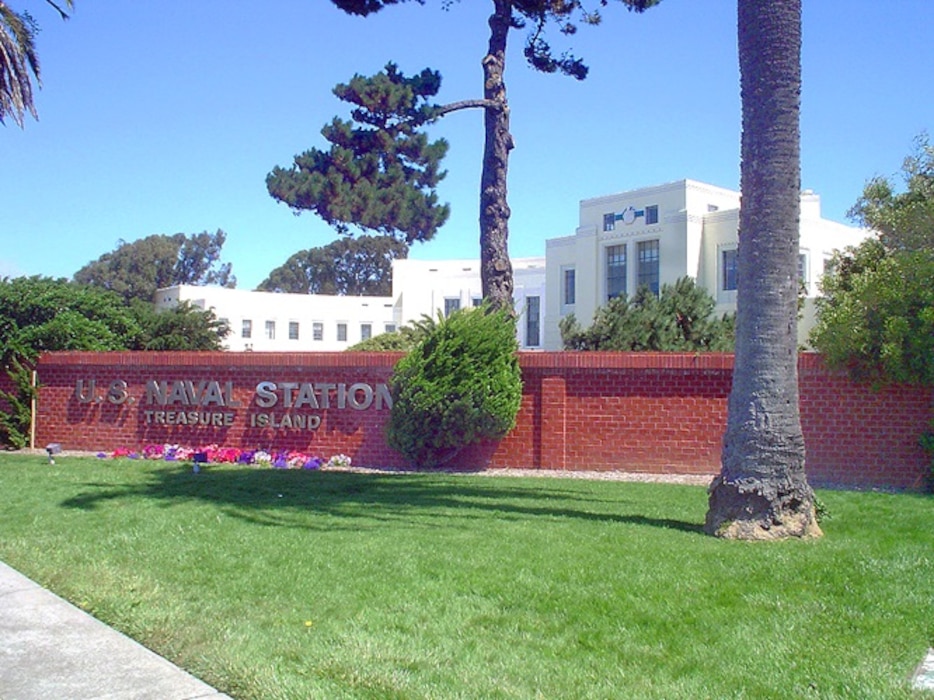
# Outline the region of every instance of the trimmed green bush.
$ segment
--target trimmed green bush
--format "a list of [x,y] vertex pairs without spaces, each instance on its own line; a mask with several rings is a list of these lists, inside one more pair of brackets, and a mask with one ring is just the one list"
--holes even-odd
[[506,311],[492,311],[485,306],[478,309],[459,310],[431,324],[423,323],[424,335],[416,347],[397,363],[390,381],[393,404],[387,428],[387,441],[418,467],[435,467],[447,462],[468,445],[505,436],[514,427],[522,396],[521,372],[518,364],[515,319]]
[[[361,341],[347,348],[346,352],[409,352],[417,345],[422,336],[423,323],[416,323],[411,326],[404,326],[395,331],[382,333]],[[428,319],[431,325],[432,320]]]

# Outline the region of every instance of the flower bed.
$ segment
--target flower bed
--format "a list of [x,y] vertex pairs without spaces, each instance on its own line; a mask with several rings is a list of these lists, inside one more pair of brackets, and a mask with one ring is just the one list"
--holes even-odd
[[238,464],[249,466],[286,469],[348,468],[351,464],[351,458],[343,454],[335,455],[326,460],[320,457],[294,451],[244,450],[236,448],[221,447],[215,444],[194,448],[169,444],[150,444],[139,450],[133,450],[123,447],[115,449],[112,453],[98,452],[97,457],[102,459],[115,458],[158,460],[174,462],[189,462],[195,464]]

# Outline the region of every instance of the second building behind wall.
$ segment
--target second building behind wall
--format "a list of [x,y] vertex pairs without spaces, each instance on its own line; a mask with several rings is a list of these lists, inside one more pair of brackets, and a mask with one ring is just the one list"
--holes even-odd
[[[270,351],[285,352],[340,351],[368,338],[420,320],[425,316],[436,318],[438,313],[447,314],[456,309],[478,305],[482,297],[478,262],[473,260],[426,261],[406,259],[393,262],[393,294],[386,297],[317,295],[252,291],[211,286],[179,285],[159,290],[156,295],[156,308],[169,308],[185,300],[202,309],[212,309],[217,317],[227,323],[231,331],[224,344],[229,351]],[[519,321],[517,332],[522,349],[541,349],[544,305],[545,258],[513,259],[515,287],[514,299]]]
[[[580,223],[574,235],[545,240],[546,257],[513,259],[515,308],[519,319],[517,333],[521,349],[561,350],[559,320],[572,312],[584,326],[590,323],[597,308],[621,292],[631,296],[642,283],[656,291],[684,276],[691,276],[717,300],[717,314],[735,310],[736,270],[740,193],[691,180],[680,181],[584,200],[580,204]],[[350,297],[276,293],[183,285],[157,291],[156,306],[162,309],[186,300],[201,308],[210,308],[232,328],[225,345],[230,351],[341,351],[361,340],[421,319],[478,304],[482,296],[478,260],[431,261],[407,259],[394,261],[391,297]],[[857,244],[870,233],[821,218],[819,196],[806,191],[802,196],[799,272],[809,294],[804,317],[799,325],[799,340],[803,345],[813,324],[813,299],[819,294],[818,280],[834,250]]]

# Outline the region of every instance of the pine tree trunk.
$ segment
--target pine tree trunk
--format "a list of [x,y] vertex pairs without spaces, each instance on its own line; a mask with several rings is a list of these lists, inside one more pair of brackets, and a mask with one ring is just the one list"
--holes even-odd
[[738,259],[738,281],[735,364],[723,445],[721,473],[711,486],[705,531],[716,536],[745,539],[772,539],[821,535],[815,517],[814,496],[805,476],[805,448],[799,417],[797,371],[797,302],[800,201],[800,100],[801,0],[739,0],[738,27],[742,107],[741,202]]
[[508,221],[510,212],[507,201],[507,174],[509,153],[514,144],[509,129],[509,114],[504,79],[507,38],[512,11],[510,0],[494,0],[495,9],[489,20],[491,31],[488,54],[483,58],[484,81],[484,97],[497,105],[485,108],[485,141],[481,180],[480,207],[480,232],[481,276],[483,296],[496,308],[513,308],[513,272],[508,253]]

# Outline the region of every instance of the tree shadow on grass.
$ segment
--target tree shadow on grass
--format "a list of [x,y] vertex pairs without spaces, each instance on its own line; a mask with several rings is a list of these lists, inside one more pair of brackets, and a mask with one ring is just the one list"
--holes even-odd
[[[530,518],[571,519],[649,526],[700,535],[704,532],[701,524],[677,519],[652,517],[634,512],[645,508],[645,503],[635,498],[613,501],[591,499],[587,493],[554,485],[504,485],[504,480],[445,475],[407,474],[366,474],[349,472],[284,470],[224,467],[208,468],[196,473],[189,468],[164,468],[151,471],[146,481],[122,485],[87,484],[90,490],[61,502],[63,507],[91,511],[109,502],[144,498],[170,505],[187,502],[215,504],[224,514],[262,525],[316,529],[363,529],[383,522],[418,517],[421,524],[433,517],[452,527],[456,520],[487,519],[493,512],[503,519],[521,520]],[[311,516],[331,516],[324,520]]]

